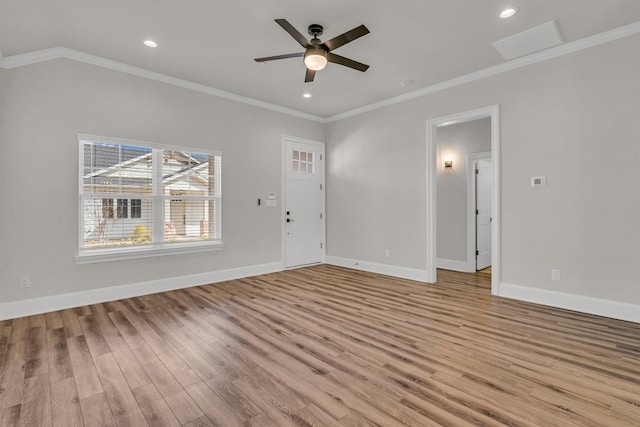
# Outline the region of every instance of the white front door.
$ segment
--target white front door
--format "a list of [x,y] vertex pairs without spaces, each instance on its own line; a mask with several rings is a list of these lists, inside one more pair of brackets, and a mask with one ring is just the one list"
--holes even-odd
[[491,265],[491,253],[492,249],[491,245],[492,227],[492,165],[490,160],[477,160],[476,171],[476,269],[481,270]]
[[285,266],[286,268],[316,263],[323,262],[325,254],[324,242],[325,232],[324,191],[324,143],[284,139],[285,192],[284,221]]

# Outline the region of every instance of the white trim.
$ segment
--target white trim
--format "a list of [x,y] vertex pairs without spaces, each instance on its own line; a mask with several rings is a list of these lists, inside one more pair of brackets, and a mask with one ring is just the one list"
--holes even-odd
[[11,69],[55,59],[65,58],[136,76],[203,93],[265,109],[322,123],[326,120],[321,117],[233,93],[148,70],[75,50],[63,47],[55,47],[12,56],[0,59],[0,69]]
[[224,242],[220,241],[192,241],[194,242],[176,243],[164,243],[160,242],[146,246],[121,247],[102,249],[80,249],[75,258],[76,264],[84,264],[125,260],[171,255],[175,255],[213,251],[221,251],[224,247]]
[[476,182],[477,176],[475,173],[476,162],[481,159],[491,159],[491,151],[487,152],[469,153],[467,156],[467,240],[467,266],[465,271],[471,272],[475,272],[477,267],[477,261],[476,250],[477,246],[476,225]]
[[64,47],[57,47],[0,58],[0,69],[11,69],[55,59],[65,58],[161,82],[175,86],[235,101],[277,112],[322,123],[330,123],[378,109],[472,82],[565,55],[640,33],[640,21],[633,23],[519,58],[455,78],[431,85],[420,89],[327,117],[321,117],[214,88],[147,70]]
[[[326,232],[326,147],[325,142],[303,138],[286,135],[282,135],[281,144],[281,192],[282,196],[281,207],[281,258],[284,266],[287,266],[286,255],[286,246],[287,242],[286,235],[286,168],[288,165],[288,160],[286,156],[286,148],[287,142],[308,144],[321,148],[322,161],[322,198],[321,202],[322,208],[322,253],[320,263],[324,263],[327,257],[326,252],[327,245]],[[297,268],[301,266],[287,267],[288,268]]]
[[471,266],[469,262],[465,261],[453,260],[437,258],[436,261],[436,267],[439,269],[443,269],[462,272],[471,273],[475,273],[475,266]]
[[525,56],[471,73],[435,84],[410,92],[383,100],[348,111],[327,117],[325,121],[330,123],[385,107],[393,105],[444,90],[490,77],[555,58],[576,52],[640,33],[640,21],[633,23],[578,40],[560,45],[546,50]]
[[281,262],[270,263],[209,272],[185,276],[161,279],[143,282],[56,295],[10,302],[0,303],[0,320],[9,319],[104,302],[173,290],[186,288],[230,280],[271,273],[284,270]]
[[433,283],[437,281],[436,261],[437,254],[436,247],[437,238],[436,197],[437,186],[436,165],[436,147],[437,127],[445,123],[461,123],[478,119],[491,117],[491,156],[493,165],[493,177],[492,182],[493,198],[492,213],[493,217],[492,238],[492,294],[497,294],[501,277],[501,216],[500,212],[501,200],[500,138],[499,105],[494,105],[469,111],[427,120],[427,138],[426,145],[427,161],[426,165],[427,175],[427,188],[426,206],[427,210],[426,239],[426,271],[429,282]]
[[631,322],[640,323],[640,305],[626,303],[578,295],[516,285],[504,283],[500,283],[498,296],[564,309],[622,320]]
[[352,259],[333,256],[326,256],[326,264],[334,265],[353,269],[363,271],[391,276],[406,279],[429,283],[427,271],[412,268],[376,263]]

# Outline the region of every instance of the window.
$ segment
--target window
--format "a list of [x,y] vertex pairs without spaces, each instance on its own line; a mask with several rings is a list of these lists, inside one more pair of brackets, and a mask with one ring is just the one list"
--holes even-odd
[[80,236],[78,262],[84,262],[128,258],[132,256],[147,256],[157,253],[169,253],[207,249],[221,247],[221,159],[220,153],[204,150],[194,150],[181,147],[165,147],[151,144],[80,135],[80,163],[81,167],[79,188],[80,212]]
[[292,156],[292,168],[293,172],[297,172],[313,174],[315,173],[315,168],[314,153],[294,150]]
[[132,199],[131,202],[131,218],[134,219],[138,219],[142,217],[142,208],[141,199]]
[[128,199],[118,199],[117,202],[117,217],[122,219],[123,217],[124,219],[128,218]]
[[114,217],[113,206],[113,199],[102,199],[102,218],[107,219],[111,219]]

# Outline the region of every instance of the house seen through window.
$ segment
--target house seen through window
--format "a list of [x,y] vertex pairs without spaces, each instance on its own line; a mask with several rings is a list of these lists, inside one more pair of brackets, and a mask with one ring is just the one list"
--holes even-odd
[[80,223],[80,255],[97,251],[138,248],[157,249],[221,242],[221,154],[213,152],[174,147],[145,146],[140,143],[94,137],[81,138],[80,143]]

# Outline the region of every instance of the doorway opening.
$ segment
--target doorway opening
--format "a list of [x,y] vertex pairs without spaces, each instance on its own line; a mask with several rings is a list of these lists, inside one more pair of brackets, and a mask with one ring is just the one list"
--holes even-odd
[[[467,234],[475,234],[466,238],[466,260],[460,262],[458,271],[477,272],[476,252],[484,251],[484,263],[489,259],[491,274],[491,294],[497,294],[501,277],[500,262],[501,258],[500,245],[500,164],[499,123],[499,106],[495,105],[479,109],[427,120],[427,252],[427,271],[428,281],[433,283],[437,282],[438,254],[438,243],[446,242],[449,234],[438,236],[438,174],[455,171],[456,160],[450,157],[445,159],[446,153],[439,153],[437,141],[438,129],[442,130],[448,125],[465,123],[481,119],[490,119],[490,156],[486,159],[491,166],[487,185],[491,188],[490,215],[479,218],[474,214],[471,219],[468,207],[470,202],[475,206],[476,191],[473,191],[474,201],[466,201],[462,214],[466,216]],[[481,160],[481,155],[477,158],[458,157],[458,172],[464,172],[464,180],[470,185],[465,161],[477,163]],[[490,235],[488,241],[484,240],[485,247],[476,247],[478,227],[481,232]],[[455,233],[456,229],[449,228],[450,233]]]

